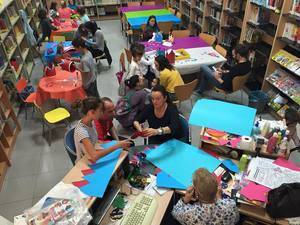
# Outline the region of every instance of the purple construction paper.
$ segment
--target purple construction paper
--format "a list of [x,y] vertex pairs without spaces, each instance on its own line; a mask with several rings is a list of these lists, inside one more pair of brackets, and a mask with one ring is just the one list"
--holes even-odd
[[142,6],[138,6],[122,7],[120,8],[120,12],[125,13],[125,12],[140,11],[149,10],[164,9],[164,6],[162,5],[146,5]]

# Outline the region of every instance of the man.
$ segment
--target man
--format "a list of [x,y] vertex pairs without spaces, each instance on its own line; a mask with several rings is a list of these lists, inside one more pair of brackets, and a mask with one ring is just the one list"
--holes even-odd
[[82,77],[83,87],[86,92],[87,95],[90,96],[98,97],[99,99],[99,94],[97,88],[97,83],[95,71],[95,62],[91,53],[87,48],[84,41],[80,38],[76,38],[72,41],[72,45],[76,48],[75,49],[80,52],[82,56],[79,63],[78,62],[77,68],[81,73]]
[[200,82],[196,91],[200,95],[205,91],[206,91],[209,86],[213,85],[223,90],[228,91],[232,91],[232,80],[237,76],[243,76],[249,73],[251,69],[251,64],[248,60],[248,55],[249,49],[246,45],[238,44],[233,51],[232,54],[237,63],[232,67],[224,69],[222,68],[216,68],[209,66],[201,66]]
[[119,137],[118,136],[117,131],[113,124],[113,120],[115,116],[115,106],[111,99],[107,97],[100,98],[103,103],[103,110],[101,115],[99,118],[99,120],[95,120],[94,122],[98,135],[98,140],[102,141],[115,140],[119,141]]

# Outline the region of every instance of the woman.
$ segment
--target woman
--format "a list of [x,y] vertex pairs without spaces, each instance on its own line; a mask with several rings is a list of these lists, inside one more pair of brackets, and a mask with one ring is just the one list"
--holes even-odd
[[74,134],[74,138],[76,149],[77,157],[77,161],[86,153],[92,161],[96,162],[100,158],[114,151],[119,148],[127,148],[130,146],[131,142],[127,140],[122,141],[118,142],[113,146],[103,150],[99,144],[96,148],[95,146],[98,142],[98,136],[93,123],[93,120],[98,120],[100,115],[102,111],[103,104],[99,98],[93,97],[88,97],[82,101],[82,110],[83,116],[77,124],[75,128]]
[[98,27],[95,21],[89,21],[85,23],[86,30],[87,29],[92,35],[92,40],[90,40],[86,38],[83,37],[84,40],[90,45],[89,49],[91,52],[94,58],[100,56],[104,53],[109,65],[111,65],[112,61],[112,59],[109,51],[106,44],[103,33],[102,32]]
[[[116,118],[123,127],[131,127],[137,114],[142,111],[145,107],[145,102],[147,94],[147,92],[143,89],[144,85],[144,79],[137,75],[135,75],[130,78],[131,79],[125,80],[125,84],[129,89],[124,97],[121,97],[118,102],[116,106]],[[127,104],[123,104],[124,102],[125,100]]]
[[[181,137],[181,128],[180,124],[179,115],[177,108],[170,102],[169,97],[164,87],[160,85],[154,86],[151,92],[152,104],[147,106],[142,112],[138,114],[133,124],[136,129],[140,132],[142,132],[144,137],[149,137],[149,144],[160,144],[168,140],[175,138],[177,139]],[[150,128],[143,127],[141,123],[144,123],[147,119]]]
[[184,83],[179,73],[169,62],[164,56],[160,55],[156,57],[154,62],[155,64],[156,69],[158,70],[160,74],[159,79],[160,77],[160,85],[164,86],[169,95],[171,100],[174,101],[176,100],[175,90],[173,89],[177,86],[185,84]]
[[143,33],[143,40],[146,41],[150,40],[153,36],[153,33],[155,33],[159,32],[159,29],[156,18],[154,15],[151,15],[148,19],[145,30]]
[[90,21],[90,19],[87,14],[86,15],[85,8],[81,6],[79,7],[78,7],[77,11],[80,17],[78,21],[78,24],[83,24],[89,21]]
[[[193,186],[189,187],[186,191],[185,196],[177,202],[173,209],[172,214],[181,224],[198,225],[233,225],[237,223],[239,219],[239,213],[234,200],[230,199],[221,199],[220,191],[218,191],[218,184],[216,179],[207,169],[201,168],[194,172],[193,177]],[[194,203],[190,204],[192,200]]]

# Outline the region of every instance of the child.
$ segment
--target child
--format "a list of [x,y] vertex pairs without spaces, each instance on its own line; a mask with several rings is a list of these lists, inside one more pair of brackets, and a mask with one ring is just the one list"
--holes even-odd
[[299,113],[293,108],[288,108],[285,112],[285,118],[286,122],[287,130],[289,130],[288,138],[289,142],[291,140],[293,141],[295,146],[300,146],[300,140],[297,134],[297,123],[299,123],[300,119]]
[[76,1],[74,0],[70,0],[72,1],[68,1],[68,8],[73,9],[71,10],[76,11],[78,8],[76,4]]
[[77,162],[83,155],[87,154],[90,159],[95,162],[100,158],[114,151],[119,148],[127,148],[130,146],[131,142],[127,140],[117,142],[115,145],[106,149],[101,149],[100,145],[98,150],[95,147],[98,141],[98,137],[93,121],[98,120],[103,110],[103,104],[99,98],[93,97],[88,97],[82,101],[82,112],[83,116],[76,126],[74,132],[74,139],[76,148]]
[[143,40],[146,41],[150,40],[153,36],[153,33],[155,33],[159,32],[159,28],[157,24],[156,17],[153,15],[149,17],[147,22],[145,30],[143,34]]
[[80,16],[79,20],[77,21],[79,25],[80,24],[84,24],[86,22],[90,21],[89,17],[88,16],[85,12],[85,8],[81,6],[82,7],[78,7],[77,11]]
[[40,46],[40,43],[44,41],[47,37],[49,41],[50,39],[50,38],[52,30],[57,30],[58,28],[52,25],[50,20],[51,19],[47,17],[47,13],[45,9],[40,9],[38,13],[38,16],[40,20],[41,24],[42,32],[42,36],[38,41],[37,45]]
[[49,14],[52,19],[57,18],[59,16],[57,8],[57,2],[52,2],[50,6]]
[[129,69],[128,73],[125,79],[129,79],[131,76],[135,75],[144,76],[144,77],[148,82],[148,88],[150,88],[151,83],[154,78],[155,78],[155,74],[154,61],[152,60],[147,60],[144,55],[145,51],[145,46],[141,44],[137,43],[135,43],[131,45],[130,49],[132,56],[132,60]]
[[160,79],[158,78],[154,78],[151,83],[151,88],[155,87],[155,86],[160,84]]
[[61,8],[59,8],[58,13],[59,13],[59,17],[63,19],[70,19],[72,14],[75,12],[70,8],[67,7],[66,1],[61,1]]

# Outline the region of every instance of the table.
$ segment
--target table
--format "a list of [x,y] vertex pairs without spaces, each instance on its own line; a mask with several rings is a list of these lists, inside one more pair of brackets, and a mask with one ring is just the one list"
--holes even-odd
[[79,71],[71,72],[66,71],[61,69],[60,67],[56,67],[56,75],[51,77],[43,77],[40,79],[36,94],[36,103],[41,106],[46,100],[51,99],[63,99],[68,102],[72,103],[78,100],[82,100],[86,98],[86,94],[82,86],[81,74]]
[[160,49],[164,50],[171,49],[175,50],[183,48],[190,54],[190,59],[182,60],[176,60],[174,66],[179,71],[181,75],[191,74],[194,73],[199,72],[201,65],[212,65],[218,63],[224,62],[227,60],[222,56],[199,37],[187,37],[183,38],[175,38],[173,47],[169,47],[153,42],[155,43],[146,42],[142,42],[146,48],[146,54],[151,60],[155,56],[156,50],[160,48]]
[[164,9],[164,6],[162,5],[146,5],[142,6],[138,6],[122,7],[120,8],[120,12],[122,13],[136,11],[154,10],[155,9]]
[[53,36],[64,36],[66,40],[72,41],[74,36],[74,34],[77,29],[77,27],[73,27],[72,24],[72,20],[66,20],[65,22],[61,22],[61,23],[58,30],[52,31],[51,35],[50,40],[53,41]]
[[134,18],[144,17],[148,17],[152,15],[157,16],[165,15],[169,15],[172,14],[169,10],[165,9],[154,9],[156,10],[151,10],[137,11],[127,12],[123,14],[125,15],[127,19]]
[[[147,17],[141,17],[131,18],[127,19],[127,21],[132,29],[137,29],[141,28],[141,25],[146,24],[148,20],[149,16],[145,16]],[[182,20],[172,14],[168,14],[166,15],[162,15],[156,16],[157,23],[162,22],[171,22],[175,24],[179,24],[181,21]]]
[[[57,42],[47,42],[45,46],[44,58],[46,62],[53,62],[54,59],[57,54],[57,48],[59,43]],[[70,41],[66,41],[62,43],[62,44],[64,48],[72,46],[72,42]],[[48,49],[49,49],[52,48],[53,52],[52,52],[48,54]]]

